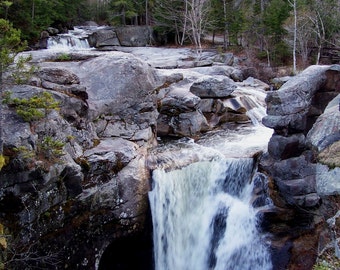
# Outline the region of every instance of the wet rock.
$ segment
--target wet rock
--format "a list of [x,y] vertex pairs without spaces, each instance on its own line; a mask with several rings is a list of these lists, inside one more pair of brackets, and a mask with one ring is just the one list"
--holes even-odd
[[58,34],[59,32],[60,31],[56,28],[52,27],[48,27],[47,30],[48,33],[53,36]]
[[305,137],[303,134],[299,133],[288,137],[275,134],[271,138],[268,145],[268,149],[269,153],[274,159],[279,160],[283,160],[287,158],[300,156],[306,148],[305,145]]
[[162,114],[172,115],[173,116],[178,115],[181,113],[188,112],[196,110],[197,107],[200,101],[200,98],[190,93],[177,91],[173,91],[160,100],[159,105],[159,112]]
[[213,63],[213,61],[208,59],[204,60],[196,61],[194,63],[194,67],[198,67],[211,66]]
[[209,125],[204,115],[200,112],[195,110],[195,111],[188,112],[182,113],[177,116],[161,115],[158,120],[158,136],[170,136],[189,137],[193,137],[206,131],[209,130]]
[[247,109],[246,108],[242,102],[240,97],[236,97],[234,98],[224,99],[222,102],[224,107],[227,111],[237,113],[246,113]]
[[206,119],[203,115],[203,114],[198,111],[194,111],[196,112],[192,112],[184,113],[179,115],[178,119],[174,120],[176,121],[176,125],[173,127],[174,129],[175,134],[178,134],[184,137],[189,136],[187,137],[192,137],[201,132],[204,132],[210,129]]
[[120,46],[120,43],[114,28],[110,28],[108,27],[106,28],[97,30],[88,37],[89,46],[91,47],[98,48],[116,46]]
[[236,88],[236,84],[230,79],[226,77],[221,76],[207,77],[207,76],[202,78],[198,81],[194,82],[190,88],[190,92],[191,92],[195,95],[201,98],[224,98],[230,96],[230,95]]
[[48,47],[49,31],[42,31],[40,35],[40,38],[38,44],[38,48],[41,49],[47,49]]

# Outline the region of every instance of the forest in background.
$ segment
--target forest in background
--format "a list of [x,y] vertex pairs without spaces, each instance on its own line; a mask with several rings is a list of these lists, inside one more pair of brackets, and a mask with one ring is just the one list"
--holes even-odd
[[271,66],[293,64],[295,73],[297,64],[301,69],[311,64],[318,64],[323,57],[323,62],[339,62],[340,56],[340,0],[57,0],[0,0],[1,7],[0,17],[10,21],[14,27],[21,30],[22,37],[31,44],[38,40],[41,32],[51,26],[59,29],[72,27],[85,21],[92,20],[100,24],[113,25],[147,25],[152,26],[160,39],[168,44],[173,43],[179,46],[194,45],[197,49],[202,49],[202,41],[205,35],[216,36],[223,40],[221,50],[242,49],[253,56]]

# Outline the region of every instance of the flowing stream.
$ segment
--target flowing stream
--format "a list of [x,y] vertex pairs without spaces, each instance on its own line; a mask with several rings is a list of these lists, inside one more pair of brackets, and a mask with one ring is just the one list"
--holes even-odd
[[[259,228],[259,208],[253,207],[255,185],[259,175],[256,162],[251,156],[258,151],[264,150],[273,131],[263,127],[260,121],[266,111],[262,107],[257,105],[249,111],[253,124],[242,126],[233,130],[228,130],[211,133],[195,142],[189,139],[182,139],[175,147],[173,143],[164,147],[164,151],[156,154],[161,161],[158,167],[153,170],[152,181],[152,189],[149,193],[149,198],[152,214],[155,270],[271,270],[272,266],[267,238]],[[267,197],[261,207],[271,203]]]

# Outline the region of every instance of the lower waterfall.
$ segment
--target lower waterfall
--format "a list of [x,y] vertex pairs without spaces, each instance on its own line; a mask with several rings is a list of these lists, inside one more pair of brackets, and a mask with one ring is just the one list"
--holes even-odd
[[214,161],[199,161],[182,168],[168,172],[162,169],[153,170],[153,188],[149,195],[152,215],[153,229],[155,270],[257,270],[272,269],[270,255],[264,238],[259,231],[257,227],[258,222],[255,208],[251,206],[253,187],[254,162],[252,158],[220,158]]

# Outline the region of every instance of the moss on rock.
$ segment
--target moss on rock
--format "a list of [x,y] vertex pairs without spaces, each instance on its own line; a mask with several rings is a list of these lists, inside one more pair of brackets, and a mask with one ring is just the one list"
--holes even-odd
[[337,141],[329,146],[319,153],[318,158],[319,162],[326,165],[331,168],[338,167],[340,167],[340,141]]

